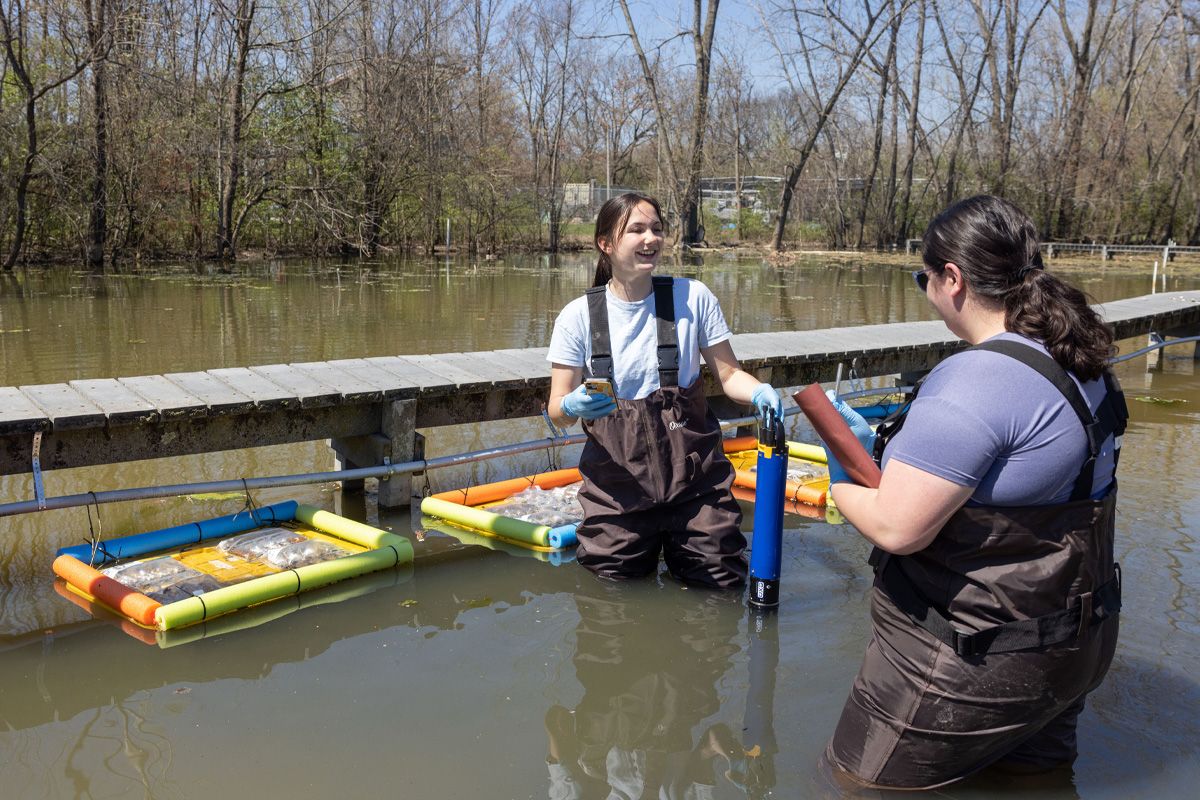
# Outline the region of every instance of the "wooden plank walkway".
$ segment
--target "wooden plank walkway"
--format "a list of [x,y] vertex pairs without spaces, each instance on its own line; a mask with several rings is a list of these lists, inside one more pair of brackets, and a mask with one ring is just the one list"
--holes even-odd
[[[539,415],[548,392],[549,372],[545,347],[477,352],[398,356],[218,369],[207,371],[0,388],[0,474],[21,474],[31,471],[33,432],[43,433],[40,455],[43,469],[59,469],[290,442],[377,436],[388,427],[383,421],[397,403],[408,404],[406,413],[418,428]],[[862,377],[928,369],[964,345],[938,321],[736,335],[732,345],[744,367],[780,388],[833,379],[840,362]],[[1200,290],[1150,295],[1106,303],[1098,308],[1122,339],[1145,334],[1200,332]],[[738,409],[717,404],[718,413],[737,415]],[[707,374],[709,395],[720,393]]]

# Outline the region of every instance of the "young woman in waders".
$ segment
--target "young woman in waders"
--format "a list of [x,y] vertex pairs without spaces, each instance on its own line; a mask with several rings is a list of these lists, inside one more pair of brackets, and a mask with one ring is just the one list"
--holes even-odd
[[991,764],[1011,772],[1038,772],[1071,765],[1076,756],[1076,723],[1087,694],[1099,685],[1110,664],[1118,635],[1119,571],[1113,559],[1116,461],[1127,414],[1122,392],[1106,364],[1114,349],[1112,335],[1078,290],[1045,271],[1034,224],[1020,209],[997,197],[979,196],[956,203],[933,219],[923,238],[924,269],[913,276],[949,329],[973,347],[944,360],[922,381],[906,413],[880,426],[877,439],[859,414],[839,401],[839,410],[863,443],[882,463],[882,481],[876,490],[849,483],[839,464],[831,461],[832,494],[841,512],[873,546],[872,638],[826,754],[836,776],[877,787],[932,788],[953,782]]
[[[659,203],[649,196],[628,192],[605,202],[597,217],[594,240],[599,255],[593,288],[566,306],[556,320],[547,358],[552,363],[549,414],[561,426],[582,419],[587,438],[581,457],[583,522],[578,526],[577,561],[600,577],[619,579],[655,574],[661,552],[671,574],[682,581],[718,588],[742,587],[747,571],[740,508],[730,492],[734,470],[724,455],[718,421],[708,407],[700,377],[701,356],[730,399],[781,413],[779,393],[740,368],[729,341],[731,335],[716,298],[700,281],[653,276],[663,245],[664,228]],[[590,392],[584,378],[608,381],[613,397],[594,387]]]

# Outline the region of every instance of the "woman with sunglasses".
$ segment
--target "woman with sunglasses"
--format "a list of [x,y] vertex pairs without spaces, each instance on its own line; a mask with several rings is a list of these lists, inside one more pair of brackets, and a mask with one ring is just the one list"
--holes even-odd
[[835,458],[831,461],[832,495],[840,511],[873,546],[872,638],[826,755],[838,774],[872,786],[914,789],[946,785],[991,764],[1026,773],[1070,765],[1076,756],[1076,722],[1086,695],[1100,683],[1110,664],[1117,638],[1120,586],[1113,554],[1116,460],[1127,413],[1121,392],[1106,364],[1114,349],[1111,331],[1090,307],[1084,294],[1045,270],[1034,224],[1019,208],[997,197],[979,196],[959,202],[936,216],[923,236],[923,269],[914,277],[950,330],[972,347],[941,362],[920,384],[905,412],[880,426],[877,437],[859,415],[839,400],[837,407],[864,445],[881,460],[882,478],[878,489],[851,484]]

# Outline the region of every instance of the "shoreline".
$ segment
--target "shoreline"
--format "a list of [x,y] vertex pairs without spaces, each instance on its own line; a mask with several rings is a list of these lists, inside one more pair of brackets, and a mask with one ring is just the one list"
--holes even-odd
[[[30,270],[49,270],[62,267],[114,273],[152,269],[157,266],[178,265],[210,266],[220,270],[232,271],[239,265],[254,265],[275,261],[309,260],[364,265],[399,257],[418,258],[443,258],[448,255],[482,261],[503,261],[507,255],[549,255],[546,249],[515,247],[492,253],[469,254],[452,249],[447,253],[440,247],[431,255],[423,252],[387,247],[371,259],[353,255],[294,252],[268,252],[256,249],[241,250],[236,260],[224,261],[215,258],[180,255],[165,255],[142,258],[129,258],[93,270],[74,258],[47,258],[20,264],[0,275],[11,275]],[[774,252],[768,245],[749,243],[727,243],[710,246],[670,249],[671,257],[702,257],[719,254],[745,258],[760,258],[779,267],[805,261],[824,260],[842,265],[862,261],[912,268],[920,263],[920,254],[893,251],[812,249],[802,248]],[[1147,274],[1153,270],[1157,253],[1116,254],[1105,262],[1090,254],[1060,255],[1046,261],[1046,269],[1065,273],[1091,271]],[[1200,275],[1200,255],[1178,254],[1165,268],[1166,275]],[[591,252],[591,240],[584,242],[566,241],[557,254],[566,255]]]

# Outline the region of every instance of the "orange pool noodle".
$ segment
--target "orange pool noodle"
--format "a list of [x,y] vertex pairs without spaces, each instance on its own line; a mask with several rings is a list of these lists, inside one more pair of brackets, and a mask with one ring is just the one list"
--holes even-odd
[[[785,500],[784,511],[797,516],[825,521],[826,517],[825,510],[813,504],[807,502],[792,500],[790,496]],[[735,484],[730,490],[736,499],[751,503],[756,502],[755,490]]]
[[756,436],[752,435],[742,436],[742,437],[727,439],[723,440],[723,449],[725,453],[737,452],[749,450],[756,450],[758,446],[758,440]]
[[451,490],[431,495],[437,499],[472,506],[498,501],[536,485],[540,488],[547,489],[568,485],[582,479],[577,468],[571,468],[542,473],[529,477],[514,478],[462,489]]
[[111,610],[82,596],[71,589],[65,581],[59,579],[54,582],[53,587],[56,593],[92,616],[101,619],[106,619],[110,621],[128,635],[145,644],[152,645],[158,644],[155,631],[140,626],[117,615]]
[[[477,506],[502,500],[533,486],[548,489],[569,485],[583,479],[577,467],[540,473],[534,476],[514,478],[460,489],[450,490],[433,494],[433,498],[469,506]],[[723,448],[725,452],[736,452],[757,448],[757,438],[753,436],[744,436],[737,438],[723,440]],[[816,502],[810,500],[804,502]]]
[[[822,489],[792,481],[785,482],[786,500],[804,503],[814,506],[823,506],[826,502],[826,492]],[[736,484],[754,490],[757,486],[757,473],[751,470],[735,469]]]
[[64,555],[57,557],[51,566],[55,574],[100,602],[141,624],[150,627],[155,627],[155,612],[162,604],[141,593],[133,590],[106,576],[72,556]]

